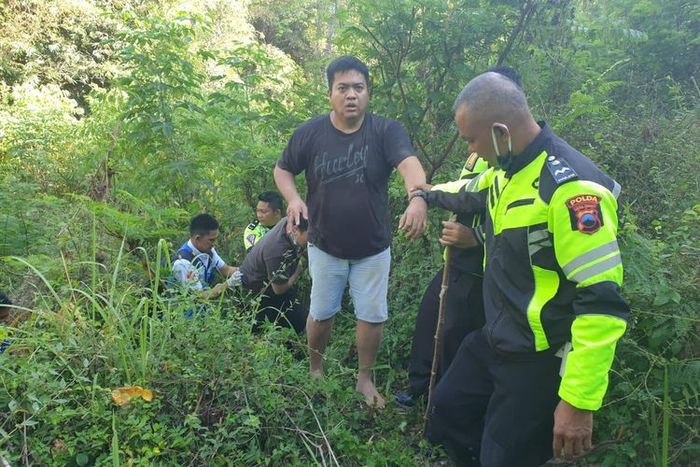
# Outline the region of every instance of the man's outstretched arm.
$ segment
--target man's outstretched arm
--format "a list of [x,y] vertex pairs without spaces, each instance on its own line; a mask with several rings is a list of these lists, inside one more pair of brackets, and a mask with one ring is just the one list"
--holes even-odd
[[417,157],[411,156],[403,160],[397,167],[398,170],[403,179],[409,198],[409,204],[400,221],[399,228],[406,232],[406,237],[411,240],[416,238],[424,232],[427,224],[427,204],[422,200],[414,198],[410,198],[411,193],[426,183],[425,173]]

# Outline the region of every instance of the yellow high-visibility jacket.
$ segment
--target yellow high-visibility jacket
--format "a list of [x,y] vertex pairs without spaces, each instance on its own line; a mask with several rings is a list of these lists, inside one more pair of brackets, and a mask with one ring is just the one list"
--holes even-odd
[[618,339],[624,334],[629,309],[620,292],[623,270],[617,238],[617,200],[621,187],[592,162],[553,133],[545,123],[541,132],[522,154],[518,155],[509,171],[490,167],[454,194],[434,191],[420,195],[428,202],[456,212],[475,212],[486,203],[487,213],[485,221],[484,298],[487,337],[492,348],[502,352],[521,353],[557,349],[568,341],[573,348],[567,357],[559,393],[560,397],[579,409],[597,410],[600,406],[608,385],[608,375]]

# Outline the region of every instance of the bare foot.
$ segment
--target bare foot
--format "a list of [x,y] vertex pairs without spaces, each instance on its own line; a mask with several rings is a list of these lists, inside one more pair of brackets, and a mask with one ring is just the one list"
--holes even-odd
[[365,401],[369,406],[374,408],[381,409],[385,408],[386,403],[383,397],[379,393],[376,388],[374,384],[371,380],[359,381],[359,379],[356,385],[356,390],[365,396]]

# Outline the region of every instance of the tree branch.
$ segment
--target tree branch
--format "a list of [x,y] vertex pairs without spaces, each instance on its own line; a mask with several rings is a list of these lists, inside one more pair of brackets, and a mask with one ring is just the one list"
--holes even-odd
[[510,35],[506,44],[506,46],[499,56],[496,65],[501,66],[511,51],[518,36],[524,31],[533,15],[537,5],[537,0],[527,0],[522,6],[519,20],[517,25]]

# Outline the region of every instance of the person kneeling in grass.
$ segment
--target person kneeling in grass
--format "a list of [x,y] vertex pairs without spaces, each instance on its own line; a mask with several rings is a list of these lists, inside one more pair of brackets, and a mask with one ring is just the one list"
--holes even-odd
[[283,218],[252,247],[240,267],[241,278],[243,287],[254,294],[260,294],[260,308],[256,315],[255,332],[266,319],[285,327],[291,327],[299,334],[304,331],[308,312],[297,300],[295,286],[303,271],[300,259],[303,254],[307,244],[308,221],[302,217],[298,225],[292,227],[291,232],[287,233],[287,217]]
[[[205,298],[215,298],[221,295],[229,285],[233,284],[238,268],[226,264],[219,256],[214,248],[215,243],[219,233],[219,223],[214,217],[208,214],[199,214],[190,221],[190,239],[182,245],[176,253],[177,257],[173,264],[173,275],[175,280],[187,289],[201,292],[201,296]],[[212,287],[215,270],[218,270],[221,275],[229,280]]]

